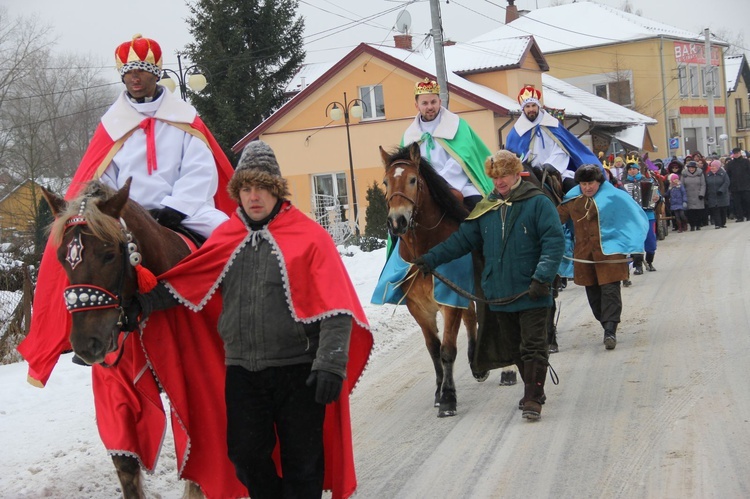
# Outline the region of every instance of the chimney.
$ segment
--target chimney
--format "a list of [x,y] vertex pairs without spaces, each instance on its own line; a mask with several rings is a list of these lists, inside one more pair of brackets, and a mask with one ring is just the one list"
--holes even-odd
[[394,39],[395,47],[398,48],[408,50],[412,50],[412,36],[408,34],[397,34],[399,35],[394,35]]
[[505,23],[506,25],[519,18],[518,8],[514,4],[515,0],[508,0],[508,6],[506,9],[506,14]]

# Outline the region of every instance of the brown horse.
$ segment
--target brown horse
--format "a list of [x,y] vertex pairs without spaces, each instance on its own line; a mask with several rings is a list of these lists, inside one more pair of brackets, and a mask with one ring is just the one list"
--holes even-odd
[[[135,435],[144,428],[134,422],[154,414],[149,407],[140,406],[139,417],[124,416],[124,407],[117,408],[118,414],[103,413],[96,394],[125,393],[125,399],[135,399],[144,380],[152,372],[155,377],[160,367],[161,359],[149,359],[149,368],[133,377],[130,359],[136,349],[150,341],[143,337],[120,338],[124,314],[123,309],[137,290],[136,267],[139,263],[156,275],[163,273],[189,254],[190,250],[181,237],[155,222],[146,210],[134,202],[128,202],[130,183],[129,179],[117,193],[95,181],[87,184],[78,198],[69,202],[44,189],[44,195],[56,218],[51,229],[52,242],[58,245],[57,258],[64,269],[70,284],[65,290],[66,306],[72,315],[71,344],[77,356],[93,366],[94,386],[102,386],[101,392],[94,391],[98,422],[102,434],[100,418],[128,428],[117,428],[122,434]],[[125,498],[144,498],[139,457],[128,451],[112,451],[112,457]],[[203,497],[201,490],[196,484],[188,480],[185,493],[186,497]],[[182,352],[170,345],[170,355],[181,356]],[[171,342],[162,331],[157,331],[161,336],[157,341]],[[173,432],[177,410],[173,404]],[[193,450],[200,459],[196,445],[200,445],[193,440]],[[163,417],[163,413],[157,392],[155,398]],[[112,365],[104,363],[106,355],[116,352],[108,358]],[[155,381],[147,381],[150,385],[158,392]],[[122,357],[127,345],[131,354]],[[207,352],[207,363],[215,359]],[[192,466],[188,475],[196,475]],[[187,469],[183,462],[181,472]]]
[[[452,194],[449,186],[421,156],[419,146],[413,144],[389,154],[380,148],[381,155],[385,168],[384,181],[388,210],[387,224],[390,235],[400,238],[399,254],[404,261],[411,262],[451,235],[468,213],[459,200]],[[434,366],[436,377],[435,407],[439,407],[438,418],[456,415],[457,401],[453,372],[457,351],[457,337],[462,319],[468,334],[468,357],[471,364],[476,346],[477,318],[473,302],[465,309],[438,304],[433,295],[433,276],[424,276],[412,266],[402,287],[405,293],[407,308],[422,330],[426,345]],[[439,336],[437,321],[438,310],[442,313],[444,323],[442,341]],[[479,382],[487,379],[488,372],[472,373]]]

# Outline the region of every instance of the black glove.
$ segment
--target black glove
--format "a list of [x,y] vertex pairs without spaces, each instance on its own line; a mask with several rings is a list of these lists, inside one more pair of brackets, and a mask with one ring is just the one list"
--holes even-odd
[[699,195],[698,198],[699,200],[703,200],[704,198],[704,196],[703,195]]
[[315,399],[318,404],[328,404],[336,401],[339,397],[342,388],[343,378],[336,374],[327,371],[317,370],[312,370],[305,384],[309,387],[316,385]]
[[120,330],[130,332],[137,330],[139,326],[139,315],[141,315],[142,309],[139,301],[134,297],[124,308],[124,320]]
[[162,226],[175,230],[180,227],[181,222],[188,216],[170,207],[165,207],[163,208],[150,210],[152,217]]
[[430,274],[432,270],[430,266],[425,260],[423,256],[419,256],[414,260],[413,265],[425,276]]
[[550,287],[548,283],[542,283],[534,279],[533,278],[529,287],[529,297],[534,301],[540,298],[548,297],[550,293]]

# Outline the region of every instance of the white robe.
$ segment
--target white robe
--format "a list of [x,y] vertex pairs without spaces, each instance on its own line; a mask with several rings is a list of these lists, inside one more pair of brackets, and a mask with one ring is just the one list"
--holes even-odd
[[223,212],[215,208],[214,197],[218,184],[218,172],[211,150],[202,140],[161,120],[191,123],[195,117],[195,109],[180,101],[165,89],[160,97],[149,103],[133,103],[123,92],[118,100],[103,118],[102,122],[110,135],[116,139],[118,134],[132,126],[124,124],[135,118],[130,109],[137,111],[141,118],[156,117],[155,128],[156,170],[149,176],[146,155],[146,134],[140,127],[130,135],[100,178],[102,182],[116,189],[120,189],[129,177],[133,177],[129,196],[147,209],[170,207],[186,215],[182,225],[207,238],[215,228],[229,218]]
[[[445,179],[452,188],[460,192],[465,197],[477,195],[481,195],[480,191],[475,187],[463,169],[435,139],[428,157],[427,141],[423,141],[420,145],[421,155],[426,158],[430,157],[430,163],[438,174]],[[404,145],[420,141],[423,133],[428,132],[434,137],[452,139],[458,130],[459,116],[442,107],[435,120],[428,122],[421,120],[421,115],[417,115],[412,123],[404,134]]]

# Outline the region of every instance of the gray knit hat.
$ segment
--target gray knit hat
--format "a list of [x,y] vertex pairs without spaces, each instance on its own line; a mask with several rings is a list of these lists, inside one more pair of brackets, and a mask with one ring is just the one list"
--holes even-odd
[[252,141],[244,148],[234,174],[227,187],[230,197],[240,203],[239,192],[244,185],[254,185],[269,190],[276,198],[284,198],[289,196],[287,181],[281,175],[280,168],[274,153],[270,146],[262,141]]

